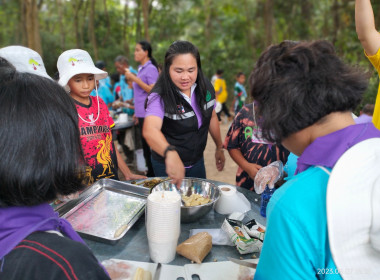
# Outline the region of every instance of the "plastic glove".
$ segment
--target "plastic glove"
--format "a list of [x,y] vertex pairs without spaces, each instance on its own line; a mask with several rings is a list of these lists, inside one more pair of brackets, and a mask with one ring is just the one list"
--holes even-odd
[[111,259],[102,262],[102,264],[108,272],[111,279],[114,280],[119,280],[128,279],[131,275],[131,267],[128,263]]
[[254,188],[256,192],[256,193],[261,194],[265,189],[267,184],[270,189],[274,189],[274,184],[282,177],[283,173],[283,165],[281,161],[275,161],[269,165],[260,169],[257,173],[254,180]]

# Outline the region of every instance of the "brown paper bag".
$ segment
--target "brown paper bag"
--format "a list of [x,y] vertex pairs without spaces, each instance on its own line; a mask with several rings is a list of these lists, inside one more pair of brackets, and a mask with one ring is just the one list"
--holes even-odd
[[211,251],[212,245],[212,237],[209,233],[205,232],[201,232],[192,236],[188,239],[186,240],[182,243],[178,245],[176,249],[177,253],[199,264],[201,263],[207,254]]

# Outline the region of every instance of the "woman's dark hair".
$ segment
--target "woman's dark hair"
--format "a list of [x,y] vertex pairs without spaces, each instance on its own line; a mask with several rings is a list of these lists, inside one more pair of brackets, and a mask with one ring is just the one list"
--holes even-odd
[[301,42],[291,42],[287,41],[274,46],[270,46],[260,57],[250,77],[251,94],[258,106],[259,123],[265,138],[271,141],[281,142],[285,138],[319,121],[332,112],[340,112],[353,111],[361,101],[361,97],[368,85],[368,75],[359,69],[353,68],[343,62],[337,55],[332,44],[327,41]]
[[158,79],[151,92],[155,92],[159,94],[164,103],[165,111],[170,114],[182,114],[182,113],[177,105],[182,104],[182,99],[179,93],[178,94],[179,89],[175,85],[171,79],[169,72],[170,66],[172,65],[173,61],[178,55],[189,54],[193,55],[197,63],[198,72],[196,81],[197,87],[196,85],[195,91],[197,103],[202,113],[202,117],[205,117],[205,101],[207,89],[205,79],[201,68],[201,64],[200,55],[198,49],[191,43],[187,41],[176,41],[170,46],[165,55],[165,59],[162,71]]
[[143,50],[148,52],[148,56],[154,66],[158,69],[158,64],[154,58],[153,59],[152,52],[152,48],[150,43],[146,41],[142,40],[144,41],[140,41],[136,44],[139,44]]
[[58,194],[67,195],[82,189],[82,163],[84,162],[79,133],[77,112],[74,103],[64,89],[52,80],[28,73],[19,73],[10,65],[0,64],[0,140],[1,144],[0,151],[0,207],[11,206],[31,206],[54,200]]

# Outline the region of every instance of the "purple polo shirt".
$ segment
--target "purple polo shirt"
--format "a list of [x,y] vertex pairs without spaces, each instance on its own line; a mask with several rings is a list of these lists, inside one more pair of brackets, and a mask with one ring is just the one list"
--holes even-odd
[[371,123],[365,123],[361,124],[352,125],[324,136],[318,138],[306,148],[300,157],[298,157],[296,174],[301,172],[314,165],[321,165],[332,169],[340,157],[351,147],[358,143],[371,138],[380,138],[380,131]]
[[360,124],[365,123],[372,122],[372,116],[366,115],[367,114],[363,114],[361,115],[354,120],[356,124]]
[[[151,115],[159,117],[163,120],[165,113],[164,108],[164,104],[160,96],[156,93],[151,93],[148,98],[148,102],[145,116],[149,116]],[[196,84],[194,84],[191,88],[191,103],[190,103],[185,99],[191,106],[193,110],[194,111],[198,121],[198,129],[201,127],[202,123],[202,115],[199,107],[196,100],[196,95],[194,91],[196,86]]]
[[[153,65],[151,61],[150,60],[143,65],[139,65],[137,77],[141,79],[144,83],[148,85],[155,84],[159,76],[157,68]],[[145,111],[144,107],[146,96],[147,98],[148,93],[143,90],[137,83],[133,82],[134,97],[135,111],[135,116],[139,118],[144,118],[145,116]]]

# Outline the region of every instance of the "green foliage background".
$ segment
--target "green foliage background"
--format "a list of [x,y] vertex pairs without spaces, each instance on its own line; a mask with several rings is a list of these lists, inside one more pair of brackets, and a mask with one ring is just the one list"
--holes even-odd
[[[190,40],[200,49],[203,71],[209,78],[219,68],[224,69],[231,100],[235,74],[241,70],[248,76],[261,52],[267,47],[265,25],[267,15],[265,7],[267,0],[149,0],[149,34],[154,56],[158,62],[162,63],[166,49],[174,40]],[[136,64],[133,60],[133,50],[136,42],[146,37],[143,31],[143,17],[141,11],[141,2],[137,0],[106,0],[110,32],[107,38],[107,15],[104,5],[104,0],[39,0],[39,20],[44,62],[49,74],[53,75],[56,71],[56,62],[59,55],[65,50],[73,48],[84,48],[94,57],[94,49],[90,42],[89,29],[90,1],[95,1],[95,30],[99,59],[106,61],[110,73],[115,72],[113,61],[118,54],[127,55],[132,65],[137,68]],[[355,31],[354,14],[354,0],[273,0],[269,11],[273,20],[272,43],[277,43],[283,40],[305,40],[326,39],[332,41],[343,59],[372,73],[369,87],[364,97],[363,103],[374,103],[377,91],[378,77],[365,57]],[[0,47],[24,43],[20,28],[20,1],[0,0]],[[76,44],[73,17],[75,11],[74,6],[82,1],[82,6],[78,13],[81,38],[80,44]],[[380,23],[380,4],[372,0],[377,22]],[[123,30],[125,15],[127,24],[124,39]],[[62,18],[58,17],[59,4],[62,9]],[[127,3],[127,13],[123,12]],[[126,40],[127,48],[122,43]]]

